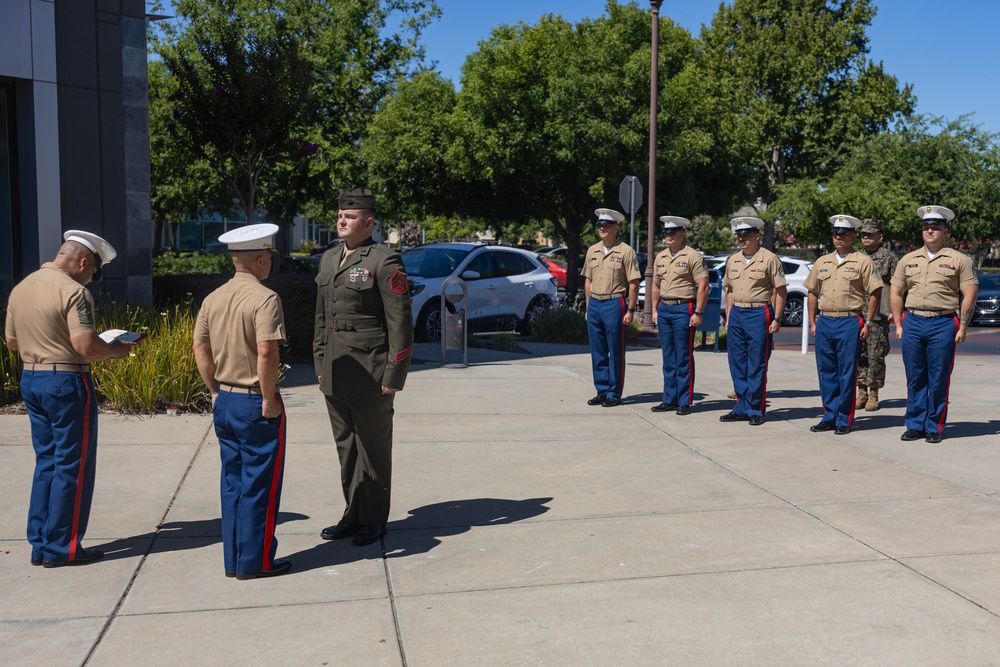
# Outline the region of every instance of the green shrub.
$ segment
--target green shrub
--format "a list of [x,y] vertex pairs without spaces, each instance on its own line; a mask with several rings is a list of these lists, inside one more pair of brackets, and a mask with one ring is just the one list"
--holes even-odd
[[[589,345],[586,319],[583,312],[566,306],[559,306],[543,312],[532,322],[532,336],[535,341],[540,342]],[[641,316],[636,316],[626,329],[626,345],[637,345],[642,327]]]
[[320,248],[319,244],[315,241],[310,239],[303,239],[299,244],[297,252],[306,255],[310,255]]
[[[0,406],[19,400],[20,360],[16,352],[9,349],[4,341],[0,346]],[[1,301],[0,306],[0,339],[5,340],[4,331],[6,320],[6,301]]]
[[232,274],[234,270],[230,253],[206,253],[202,252],[186,253],[177,253],[167,252],[160,256],[153,258],[153,276],[197,274]]
[[[148,334],[125,359],[95,362],[91,365],[96,391],[107,407],[127,413],[147,413],[159,411],[168,404],[199,412],[210,407],[210,397],[198,373],[192,351],[193,329],[196,314],[190,303],[178,305],[168,311],[104,302],[97,309],[97,330],[116,328],[142,332]],[[0,385],[0,403],[19,401],[20,357],[4,345],[0,359],[2,378]]]
[[[312,343],[317,293],[315,275],[295,274],[278,274],[266,279],[263,284],[278,293],[281,300],[286,324],[287,344],[280,349],[282,362],[312,363]],[[161,309],[171,309],[180,304],[190,302],[195,313],[207,295],[232,278],[231,270],[228,274],[159,276],[153,278],[154,299]]]
[[532,323],[531,331],[533,339],[539,342],[574,344],[588,344],[587,324],[583,313],[573,309],[561,306],[541,312]]
[[136,346],[127,358],[120,360],[109,360],[91,365],[97,391],[107,401],[108,407],[127,413],[145,413],[158,412],[170,404],[191,411],[201,411],[210,407],[210,397],[199,375],[192,351],[193,332],[196,314],[190,303],[175,306],[172,310],[160,311],[150,307],[134,307],[114,303],[103,305],[97,309],[98,329],[117,328],[147,333],[147,337]]

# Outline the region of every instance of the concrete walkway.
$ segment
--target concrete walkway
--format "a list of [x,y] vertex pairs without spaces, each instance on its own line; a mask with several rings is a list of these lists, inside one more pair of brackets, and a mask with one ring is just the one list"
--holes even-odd
[[342,512],[338,465],[322,401],[308,366],[293,369],[284,393],[290,428],[277,556],[293,560],[287,576],[243,582],[224,578],[219,528],[217,445],[209,416],[101,417],[97,489],[86,545],[109,551],[100,563],[49,570],[30,566],[24,527],[33,460],[27,416],[0,416],[0,665],[861,665],[1000,665],[1000,448],[996,356],[959,356],[954,371],[949,425],[941,445],[900,442],[905,395],[900,356],[891,356],[881,412],[859,414],[850,436],[809,433],[821,412],[813,357],[779,349],[772,357],[766,425],[721,424],[730,385],[725,354],[700,352],[696,355],[698,403],[690,416],[650,413],[660,391],[659,349],[629,349],[625,406],[609,409],[585,405],[593,394],[586,348],[528,343],[530,355],[471,350],[469,369],[440,369],[435,345],[420,346],[405,391],[397,397],[393,513],[385,541],[365,547],[319,540],[319,532]]

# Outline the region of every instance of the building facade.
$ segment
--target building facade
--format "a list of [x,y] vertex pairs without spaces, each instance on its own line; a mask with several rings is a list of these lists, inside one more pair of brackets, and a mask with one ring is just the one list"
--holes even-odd
[[147,73],[146,18],[144,0],[1,0],[0,5],[0,298],[25,275],[53,257],[67,228],[88,230],[107,238],[119,252],[118,258],[107,267],[100,290],[118,300],[148,304],[152,299],[152,285]]

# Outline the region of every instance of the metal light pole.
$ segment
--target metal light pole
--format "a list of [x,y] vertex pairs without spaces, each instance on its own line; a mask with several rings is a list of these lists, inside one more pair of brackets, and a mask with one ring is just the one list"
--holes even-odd
[[658,102],[658,52],[659,30],[659,11],[663,0],[650,0],[652,12],[651,65],[650,110],[649,161],[647,213],[648,217],[647,254],[647,263],[645,274],[646,291],[644,301],[643,331],[647,333],[655,333],[655,328],[652,323],[652,310],[654,306],[650,298],[653,278],[653,264],[657,217],[655,211],[656,183],[657,114]]

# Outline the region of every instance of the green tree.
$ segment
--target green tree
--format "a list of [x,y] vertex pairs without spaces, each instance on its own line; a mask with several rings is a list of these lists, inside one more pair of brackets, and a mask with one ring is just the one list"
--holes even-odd
[[[634,3],[620,5],[612,0],[607,3],[608,16],[572,25],[557,16],[545,16],[536,24],[500,25],[465,62],[452,127],[462,129],[446,152],[453,173],[466,182],[474,196],[469,212],[495,226],[549,220],[569,249],[568,292],[575,293],[582,243],[592,226],[594,208],[617,205],[618,184],[626,174],[647,172],[649,119],[648,108],[651,15]],[[658,190],[659,205],[686,212],[732,205],[732,196],[717,197],[725,177],[703,178],[707,174],[724,172],[726,164],[715,141],[712,114],[704,113],[706,101],[690,67],[696,43],[686,31],[663,19],[660,49],[660,70],[664,91],[660,94],[658,171],[663,179]]]
[[778,188],[778,197],[772,209],[798,238],[817,243],[829,243],[829,216],[840,212],[883,220],[885,237],[906,246],[919,245],[921,241],[916,209],[919,205],[934,204],[947,206],[956,212],[956,219],[952,225],[953,243],[972,254],[978,263],[1000,247],[1000,182],[1000,135],[982,131],[966,117],[948,123],[917,117],[888,133],[854,139],[845,144],[839,168],[826,179],[809,178],[795,179]]
[[447,153],[454,142],[453,117],[456,95],[453,84],[434,71],[424,71],[402,82],[372,119],[362,149],[362,159],[367,163],[373,187],[384,193],[380,201],[380,213],[419,220],[432,215],[450,215],[461,208],[460,202],[468,189],[449,168]]
[[154,250],[158,250],[164,226],[169,225],[170,249],[177,250],[177,228],[179,223],[202,208],[212,205],[221,210],[228,210],[232,205],[232,194],[210,168],[205,160],[199,158],[187,149],[184,143],[177,141],[172,131],[173,123],[169,98],[176,92],[174,86],[176,80],[170,77],[162,60],[156,59],[149,62],[149,105],[151,172],[151,211],[154,224]]
[[[701,65],[704,81],[727,115],[722,124],[724,139],[751,169],[748,182],[752,195],[764,209],[774,201],[777,187],[795,178],[820,178],[835,168],[840,145],[850,137],[875,135],[912,111],[914,100],[909,85],[900,88],[895,77],[886,73],[880,63],[870,62],[867,32],[876,11],[871,0],[737,0],[721,5],[710,26],[702,29]],[[773,227],[768,224],[765,240],[773,248]]]
[[[178,108],[179,99],[173,99],[170,114],[183,113],[200,126],[221,125],[224,132],[245,134],[238,159],[248,165],[241,170],[240,199],[245,202],[252,191],[254,209],[262,202],[277,221],[288,221],[298,211],[320,218],[330,216],[337,207],[337,190],[365,183],[367,170],[358,150],[370,121],[388,91],[412,71],[423,56],[418,39],[423,28],[440,13],[433,0],[227,0],[174,0],[173,8],[180,20],[156,23],[150,39],[151,50],[166,62],[187,59],[194,74],[206,74],[218,48],[209,45],[241,41],[244,47],[215,59],[220,67],[270,66],[275,74],[258,93],[274,97],[244,118],[233,118],[234,100],[230,99],[225,121],[218,117],[215,106]],[[253,91],[257,80],[249,71],[224,73],[221,93],[232,94],[226,81],[247,75]],[[273,149],[262,168],[260,148],[265,144]],[[203,134],[219,144],[217,132]],[[265,63],[259,58],[266,53],[275,56]],[[390,19],[399,21],[395,31],[389,25]],[[230,174],[227,180],[234,187],[235,178]],[[180,133],[173,140],[186,140]]]
[[297,143],[314,122],[315,99],[311,95],[312,80],[308,61],[299,54],[298,42],[285,36],[256,34],[252,27],[219,12],[212,21],[191,25],[191,42],[160,48],[160,56],[176,83],[176,92],[170,97],[173,122],[168,128],[186,152],[207,163],[211,170],[230,187],[249,221],[253,221],[262,187],[272,175],[276,164],[304,159],[305,154]]

